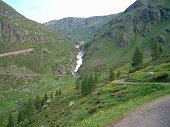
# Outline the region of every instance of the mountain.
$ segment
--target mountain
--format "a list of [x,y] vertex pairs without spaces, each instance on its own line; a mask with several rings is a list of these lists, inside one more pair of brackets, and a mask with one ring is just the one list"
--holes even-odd
[[[69,38],[62,34],[52,30],[43,25],[36,22],[28,19],[16,11],[11,7],[1,0],[0,1],[0,92],[0,115],[5,116],[6,113],[16,108],[16,101],[22,100],[23,101],[27,100],[28,98],[37,94],[44,94],[44,92],[61,87],[63,79],[70,77],[70,74],[72,77],[71,71],[74,69],[76,56],[76,52],[75,47],[72,42]],[[0,121],[0,126],[3,126],[3,121],[1,116]]]
[[116,68],[127,63],[131,62],[131,57],[133,53],[136,46],[139,46],[142,51],[143,49],[144,55],[144,59],[147,60],[151,59],[151,52],[152,46],[156,43],[160,43],[162,46],[165,52],[170,49],[170,40],[169,36],[170,32],[170,0],[138,0],[129,7],[122,13],[105,25],[102,28],[99,32],[97,32],[94,38],[90,43],[86,45],[86,51],[84,59],[84,63],[83,65],[85,69],[82,68],[82,70],[86,70],[86,72],[88,67],[88,69],[102,67],[107,68],[112,67]]
[[44,23],[45,25],[54,30],[62,33],[68,36],[77,40],[78,41],[83,41],[90,40],[92,36],[93,37],[95,33],[99,31],[99,30],[102,26],[103,25],[113,19],[116,15],[112,14],[114,15],[102,16],[97,16],[86,18],[77,18],[71,17],[65,18],[58,20],[54,20]]
[[46,43],[44,42],[58,41],[62,41],[69,40],[61,34],[60,33],[56,33],[49,29],[43,25],[35,22],[36,21],[29,20],[22,15],[17,12],[16,11],[1,0],[0,1],[0,36],[1,40],[0,41],[7,42],[41,42]]
[[[28,48],[34,48],[34,51],[37,52],[37,50],[44,50],[50,54],[55,53],[52,51],[53,52],[49,51],[55,49],[49,49],[47,48],[51,46],[49,45],[56,45],[56,49],[60,48],[61,50],[55,52],[61,52],[62,48],[68,48],[72,47],[73,49],[73,45],[68,43],[72,40],[60,33],[56,32],[53,31],[45,26],[34,21],[28,19],[22,15],[20,14],[4,2],[0,0],[0,42],[1,48],[0,53],[12,52],[25,49]],[[67,53],[67,51],[63,51],[63,53],[69,54],[69,49]]]
[[[138,107],[155,99],[170,94],[170,87],[169,83],[170,79],[170,49],[170,0],[138,0],[122,13],[105,17],[79,18],[67,18],[57,21],[57,30],[79,41],[88,41],[85,43],[81,43],[82,48],[78,50],[80,55],[84,54],[83,64],[77,74],[73,76],[71,73],[75,66],[76,57],[75,45],[72,40],[57,32],[55,32],[42,25],[27,19],[2,1],[0,1],[0,20],[1,24],[0,59],[0,126],[33,127],[74,127],[78,126],[85,127],[95,127],[112,126],[123,117],[130,112],[134,111]],[[131,71],[131,61],[136,45],[144,54],[144,64],[135,72]],[[159,44],[159,59],[153,60],[151,56],[152,49],[154,44]],[[162,103],[157,100],[156,103]],[[137,54],[139,56],[140,52]]]

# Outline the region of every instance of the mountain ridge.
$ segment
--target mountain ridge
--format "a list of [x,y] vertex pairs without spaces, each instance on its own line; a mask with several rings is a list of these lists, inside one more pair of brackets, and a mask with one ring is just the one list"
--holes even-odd
[[90,40],[89,38],[92,38],[95,33],[101,28],[101,26],[113,19],[116,15],[117,14],[111,14],[113,15],[99,16],[95,16],[87,18],[83,18],[69,17],[57,20],[54,20],[44,23],[45,25],[54,30],[62,33],[72,38],[76,38],[78,42],[79,41],[83,41]]

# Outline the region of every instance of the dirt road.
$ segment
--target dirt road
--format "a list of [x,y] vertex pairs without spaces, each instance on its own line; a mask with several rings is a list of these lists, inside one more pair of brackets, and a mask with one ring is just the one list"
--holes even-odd
[[158,99],[143,106],[139,108],[135,111],[129,114],[123,118],[123,119],[116,123],[114,123],[109,127],[170,127],[170,96],[166,96]]
[[23,53],[23,55],[30,52],[34,50],[33,48],[29,48],[29,49],[22,50],[13,52],[11,52],[0,54],[0,57],[10,56],[13,55],[13,56],[22,55]]

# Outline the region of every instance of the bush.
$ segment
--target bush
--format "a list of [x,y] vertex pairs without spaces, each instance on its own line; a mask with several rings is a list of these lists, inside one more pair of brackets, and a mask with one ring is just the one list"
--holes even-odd
[[163,73],[159,75],[154,79],[157,81],[166,80],[164,79],[168,78],[168,74],[167,73]]
[[95,107],[91,107],[88,109],[88,113],[92,114],[96,112],[96,107],[94,106]]

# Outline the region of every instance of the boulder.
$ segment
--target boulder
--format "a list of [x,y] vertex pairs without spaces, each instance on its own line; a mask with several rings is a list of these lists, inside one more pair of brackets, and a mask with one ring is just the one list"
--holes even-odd
[[150,77],[154,75],[154,73],[152,72],[148,72],[147,76]]
[[71,106],[75,104],[74,100],[73,102],[72,100],[69,104],[69,106]]

